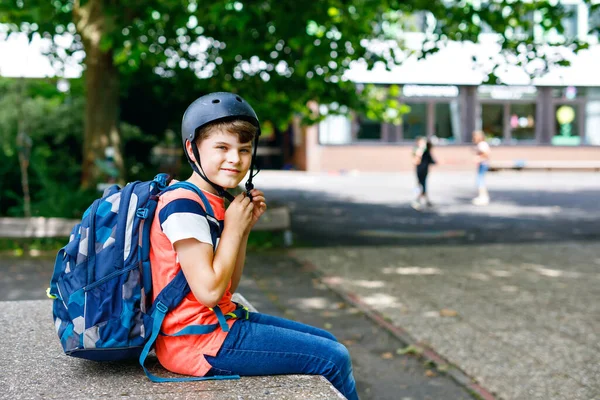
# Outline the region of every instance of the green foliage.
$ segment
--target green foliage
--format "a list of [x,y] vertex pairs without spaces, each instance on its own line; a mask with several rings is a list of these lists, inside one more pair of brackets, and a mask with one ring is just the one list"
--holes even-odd
[[[339,103],[353,109],[361,108],[361,100],[353,84],[344,80],[343,76],[353,60],[364,60],[369,67],[379,60],[389,67],[401,61],[398,51],[406,50],[400,37],[394,33],[410,30],[414,22],[413,14],[428,13],[437,21],[424,40],[422,49],[416,52],[420,57],[435,52],[449,40],[475,41],[484,28],[497,32],[504,52],[519,53],[518,62],[523,64],[535,57],[549,63],[547,52],[536,45],[531,14],[536,9],[543,17],[541,31],[563,31],[562,20],[567,11],[558,2],[505,0],[491,2],[401,1],[375,0],[300,2],[293,0],[264,1],[253,5],[241,1],[215,0],[208,3],[195,0],[157,0],[142,2],[136,0],[75,2],[71,0],[35,1],[9,0],[0,5],[0,22],[10,23],[13,30],[51,35],[69,32],[78,34],[66,53],[83,49],[82,39],[100,34],[100,49],[111,53],[122,77],[121,82],[126,87],[137,84],[140,70],[148,70],[168,80],[171,91],[188,103],[202,93],[225,90],[241,93],[254,105],[263,120],[270,120],[282,130],[294,113],[301,113],[309,119],[319,118],[308,111],[307,104],[311,99],[323,104]],[[379,51],[367,49],[363,40],[373,38],[390,39],[398,42],[399,48]],[[584,48],[586,44],[571,38],[568,43],[576,49]],[[191,69],[193,76],[201,79],[177,79],[177,75],[188,75]],[[101,31],[84,22],[89,20],[98,21]],[[590,0],[584,0],[592,11],[596,6]]]
[[259,251],[272,249],[277,248],[284,248],[284,243],[283,232],[278,232],[258,231],[256,232],[251,232],[248,240],[247,249],[250,251]]
[[389,87],[384,87],[370,84],[365,86],[363,93],[363,97],[366,101],[366,117],[371,120],[379,120],[396,125],[402,124],[402,116],[410,111],[410,107],[402,103],[397,99],[400,95],[400,89],[396,84]]
[[[68,33],[73,37],[60,52],[58,41],[51,52],[57,63],[98,43],[100,50],[111,57],[117,70],[121,93],[122,140],[128,179],[149,179],[155,173],[149,159],[152,147],[164,140],[165,131],[178,132],[183,110],[194,99],[207,92],[228,91],[239,93],[250,102],[263,122],[269,121],[276,129],[285,130],[293,114],[302,114],[305,123],[315,122],[324,116],[310,110],[309,104],[333,105],[330,111],[339,113],[355,110],[369,118],[398,123],[408,107],[398,103],[393,94],[368,85],[362,91],[344,77],[353,62],[359,61],[372,68],[378,61],[389,68],[405,60],[408,53],[424,57],[444,47],[448,41],[476,41],[485,29],[498,33],[502,54],[511,55],[518,65],[525,65],[535,58],[543,62],[535,74],[543,73],[551,63],[566,64],[547,47],[565,45],[576,51],[588,47],[587,43],[571,38],[559,43],[550,42],[549,32],[564,32],[563,19],[568,14],[564,6],[555,1],[500,0],[491,2],[410,0],[338,1],[265,0],[259,3],[225,0],[202,2],[195,0],[122,0],[118,2],[105,0],[5,0],[0,3],[0,21],[12,31],[24,32],[31,38],[36,34],[49,38]],[[26,128],[34,143],[31,166],[32,202],[36,213],[80,211],[72,202],[83,201],[89,194],[82,193],[59,200],[60,193],[73,193],[81,176],[84,96],[92,99],[98,93],[73,90],[63,95],[50,90],[51,85],[38,84],[25,95],[11,94],[0,99],[0,134],[5,162],[0,167],[1,184],[0,213],[20,214],[19,178],[15,138],[19,117],[14,105],[22,99],[22,111],[28,114]],[[421,48],[408,51],[400,33],[413,30],[416,15],[431,15],[437,21],[426,29]],[[543,20],[535,26],[542,36],[534,36],[532,12],[537,11]],[[591,13],[598,12],[598,4],[584,0]],[[497,81],[493,70],[489,76],[489,84]],[[0,93],[11,85],[0,81]],[[91,63],[85,67],[91,72],[96,65]],[[365,46],[376,41],[378,49]],[[52,205],[43,201],[56,198]]]
[[50,257],[55,256],[59,249],[63,247],[68,242],[69,238],[42,238],[20,239],[6,239],[2,238],[0,241],[0,255],[18,256],[16,257],[33,255],[46,256]]
[[84,101],[79,81],[72,81],[71,93],[62,93],[56,90],[56,80],[22,80],[0,79],[0,135],[3,145],[1,150],[4,162],[0,164],[0,186],[2,193],[0,200],[0,215],[23,216],[23,205],[21,180],[16,139],[20,119],[23,131],[31,138],[32,146],[29,161],[29,180],[32,203],[32,215],[39,216],[74,217],[80,216],[95,193],[79,192],[82,131],[83,127],[82,114]]

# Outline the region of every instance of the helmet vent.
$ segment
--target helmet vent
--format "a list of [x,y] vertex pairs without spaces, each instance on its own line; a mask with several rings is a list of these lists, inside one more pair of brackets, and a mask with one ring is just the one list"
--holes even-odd
[[220,101],[219,99],[213,99],[212,102],[213,104],[217,104],[221,102]]
[[235,97],[238,102],[242,102],[242,99],[238,96]]

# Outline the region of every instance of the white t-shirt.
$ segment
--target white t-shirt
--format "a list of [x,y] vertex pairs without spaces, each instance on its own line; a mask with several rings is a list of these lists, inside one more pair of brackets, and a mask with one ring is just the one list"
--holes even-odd
[[480,155],[484,155],[489,158],[490,148],[489,144],[485,141],[482,141],[477,144],[477,153]]

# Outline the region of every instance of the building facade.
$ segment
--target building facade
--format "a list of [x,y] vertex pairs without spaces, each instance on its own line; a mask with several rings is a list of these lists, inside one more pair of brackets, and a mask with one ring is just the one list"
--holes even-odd
[[[420,136],[428,137],[435,145],[441,168],[454,169],[472,168],[473,158],[471,139],[473,131],[482,129],[493,148],[493,161],[499,164],[537,162],[586,163],[600,163],[600,48],[597,37],[588,35],[591,26],[598,26],[598,16],[588,14],[586,5],[576,0],[571,0],[566,5],[573,14],[564,22],[565,34],[589,41],[591,47],[574,55],[565,48],[556,49],[572,64],[567,67],[553,67],[545,74],[532,78],[528,71],[499,58],[500,49],[492,33],[481,34],[479,43],[450,43],[437,53],[424,59],[408,59],[391,71],[380,67],[370,71],[358,62],[353,65],[347,76],[359,85],[375,84],[385,88],[395,84],[399,89],[398,101],[409,107],[398,125],[368,119],[350,112],[350,116],[329,115],[318,126],[306,127],[295,135],[295,167],[315,171],[363,170],[368,171],[398,171],[412,169],[411,152],[415,139]],[[421,18],[424,32],[408,32],[404,34],[406,46],[421,44],[427,29],[427,18]],[[486,78],[494,64],[502,66],[495,71],[502,85],[487,85]],[[321,106],[321,112],[327,114],[327,107]]]

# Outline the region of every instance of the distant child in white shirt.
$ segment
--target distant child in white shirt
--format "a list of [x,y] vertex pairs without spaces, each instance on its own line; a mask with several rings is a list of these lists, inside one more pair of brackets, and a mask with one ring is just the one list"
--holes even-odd
[[491,151],[489,144],[485,140],[485,135],[483,131],[475,131],[473,134],[473,141],[476,145],[475,152],[476,150],[477,173],[477,180],[478,196],[471,201],[475,205],[488,205],[490,200],[485,181],[485,175],[489,168],[490,153]]

